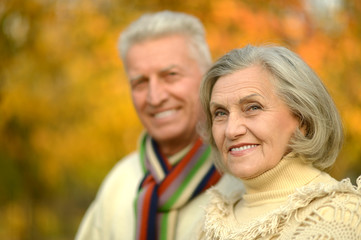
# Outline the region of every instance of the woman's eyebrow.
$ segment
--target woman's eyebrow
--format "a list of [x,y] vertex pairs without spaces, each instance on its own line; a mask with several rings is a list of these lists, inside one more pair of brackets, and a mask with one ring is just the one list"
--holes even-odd
[[240,105],[241,104],[249,100],[250,99],[254,98],[255,97],[259,97],[264,98],[263,96],[257,93],[252,93],[254,94],[251,94],[241,98],[239,101]]
[[[240,104],[241,104],[248,101],[253,98],[256,97],[265,98],[260,94],[256,93],[252,93],[254,94],[251,94],[241,98],[238,102]],[[212,102],[212,100],[209,105],[211,109],[212,108],[223,107],[223,105],[216,102]]]

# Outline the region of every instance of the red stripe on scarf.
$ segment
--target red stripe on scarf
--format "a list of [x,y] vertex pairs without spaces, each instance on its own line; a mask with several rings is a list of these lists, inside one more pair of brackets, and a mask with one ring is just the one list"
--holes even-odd
[[142,212],[141,226],[144,226],[140,232],[140,238],[138,239],[147,239],[148,224],[149,212],[150,205],[151,201],[150,199],[153,191],[154,186],[155,188],[155,183],[153,182],[154,183],[149,183],[151,184],[147,189],[145,194],[143,203],[144,203],[143,207]]
[[142,187],[143,187],[150,183],[155,181],[152,175],[148,175],[144,181],[143,182],[141,186]]
[[195,153],[202,144],[201,138],[200,140],[199,138],[193,147],[190,151],[184,158],[174,169],[160,185],[158,189],[158,195],[160,195],[164,193],[168,187],[168,186],[172,184],[173,180],[177,178],[178,175],[182,172],[185,167],[190,161]]
[[216,170],[212,175],[208,182],[205,186],[202,191],[203,191],[209,188],[217,183],[221,177],[221,174]]

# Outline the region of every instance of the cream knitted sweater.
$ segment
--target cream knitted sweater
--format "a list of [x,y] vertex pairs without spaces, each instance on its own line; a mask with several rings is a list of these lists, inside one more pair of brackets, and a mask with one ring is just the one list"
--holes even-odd
[[277,239],[281,240],[300,239],[361,240],[361,175],[357,181],[357,187],[353,186],[349,180],[337,181],[324,172],[317,169],[299,159],[290,155],[282,160],[276,167],[253,179],[244,181],[246,189],[246,194],[239,193],[230,198],[226,198],[217,191],[213,189],[209,191],[212,196],[212,201],[206,209],[205,221],[199,239],[225,240],[236,239],[246,240],[251,239]]

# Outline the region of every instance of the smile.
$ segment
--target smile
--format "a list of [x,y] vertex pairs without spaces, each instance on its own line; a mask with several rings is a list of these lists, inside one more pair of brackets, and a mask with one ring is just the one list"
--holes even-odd
[[256,147],[258,145],[246,145],[244,146],[243,146],[235,148],[231,148],[230,151],[232,152],[237,151],[241,151],[252,148]]
[[170,110],[168,110],[166,111],[160,112],[154,115],[154,117],[158,119],[160,118],[164,118],[169,116],[175,113],[177,111],[174,109]]

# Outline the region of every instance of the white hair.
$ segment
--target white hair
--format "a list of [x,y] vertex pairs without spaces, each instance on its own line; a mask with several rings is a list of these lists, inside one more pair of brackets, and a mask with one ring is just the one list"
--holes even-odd
[[[312,69],[296,54],[286,48],[278,46],[260,46],[258,47],[249,45],[240,49],[235,49],[220,58],[210,69],[205,76],[201,84],[200,95],[202,105],[206,113],[207,121],[205,132],[210,143],[216,149],[215,143],[212,134],[212,118],[209,105],[213,87],[220,77],[224,76],[255,65],[259,65],[269,73],[278,95],[285,103],[293,114],[299,118],[300,124],[306,131],[305,136],[298,129],[290,141],[289,145],[293,152],[304,157],[307,161],[312,162],[314,166],[320,169],[324,169],[332,166],[338,155],[343,143],[343,128],[340,115],[331,97],[323,83]],[[224,171],[221,160],[217,159],[216,164],[220,169]]]
[[212,62],[208,45],[205,38],[205,31],[203,26],[199,19],[191,15],[184,13],[168,11],[167,10],[154,13],[143,14],[139,19],[130,24],[128,28],[122,33],[119,39],[118,46],[122,60],[125,62],[127,53],[131,46],[137,43],[152,39],[170,35],[181,35],[189,39],[191,52],[204,71],[206,71]]

